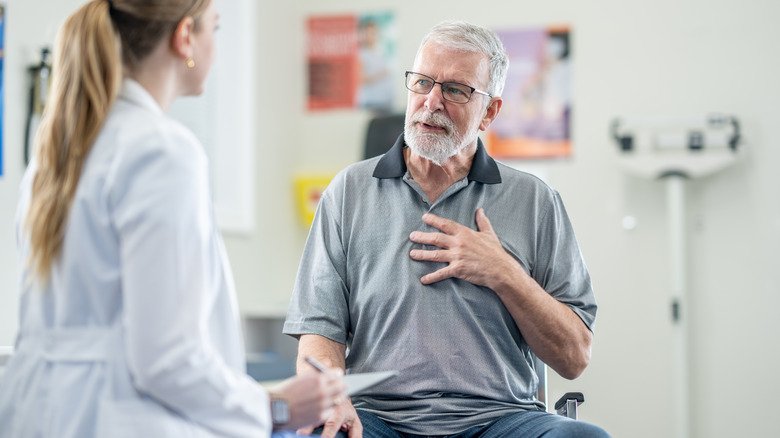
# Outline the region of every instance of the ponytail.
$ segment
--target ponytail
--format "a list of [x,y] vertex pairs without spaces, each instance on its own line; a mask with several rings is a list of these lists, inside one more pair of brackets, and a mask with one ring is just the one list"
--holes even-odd
[[83,165],[120,89],[123,69],[120,41],[111,19],[108,0],[92,0],[71,15],[60,29],[55,46],[52,84],[37,136],[35,160],[38,168],[33,181],[31,202],[26,221],[31,241],[30,265],[39,278],[47,281],[53,261],[61,254],[69,210],[75,195]]
[[98,134],[120,90],[124,68],[135,69],[164,38],[168,37],[184,16],[193,16],[197,27],[198,19],[213,0],[91,0],[68,18],[58,33],[54,54],[53,80],[36,139],[36,160],[38,168],[33,181],[31,202],[26,221],[31,243],[30,266],[40,279],[47,280],[54,261],[60,254],[65,234],[68,214],[76,192],[83,165]]

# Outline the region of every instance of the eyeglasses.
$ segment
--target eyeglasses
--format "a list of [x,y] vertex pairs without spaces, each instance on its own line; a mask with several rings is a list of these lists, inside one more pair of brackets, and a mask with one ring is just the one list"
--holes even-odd
[[405,84],[406,88],[413,92],[420,94],[429,94],[436,84],[440,84],[443,98],[448,101],[463,104],[469,102],[473,93],[478,93],[492,98],[493,96],[488,93],[467,85],[455,82],[438,82],[428,76],[415,72],[405,71]]

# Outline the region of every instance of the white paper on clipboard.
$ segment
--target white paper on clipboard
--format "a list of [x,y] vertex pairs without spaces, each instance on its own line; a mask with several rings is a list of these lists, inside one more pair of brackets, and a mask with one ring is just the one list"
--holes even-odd
[[346,393],[349,395],[354,395],[364,390],[374,386],[388,379],[397,375],[399,371],[382,371],[380,372],[361,373],[355,374],[349,374],[344,376],[344,381],[346,385]]

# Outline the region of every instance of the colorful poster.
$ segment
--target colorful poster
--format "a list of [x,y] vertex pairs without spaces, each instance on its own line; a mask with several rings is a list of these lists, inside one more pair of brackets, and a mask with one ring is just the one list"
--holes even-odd
[[570,40],[570,30],[566,27],[497,31],[505,47],[511,63],[503,95],[503,105],[500,116],[494,121],[486,137],[487,148],[493,156],[505,158],[542,158],[563,157],[571,155],[571,115],[572,101],[571,86],[572,82]]
[[392,12],[383,12],[374,14],[315,17],[309,18],[307,22],[308,38],[308,110],[320,110],[344,108],[361,108],[380,111],[391,111],[398,80],[393,82],[395,43]]

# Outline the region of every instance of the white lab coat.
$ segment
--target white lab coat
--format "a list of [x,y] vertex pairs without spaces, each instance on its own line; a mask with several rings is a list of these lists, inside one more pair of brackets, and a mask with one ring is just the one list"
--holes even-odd
[[[61,256],[52,268],[50,282],[43,288],[26,267],[21,276],[20,330],[15,352],[0,383],[0,437],[159,437],[268,436],[272,432],[267,393],[245,373],[245,357],[233,282],[222,241],[216,227],[210,200],[207,159],[198,141],[187,129],[165,116],[151,96],[138,83],[126,79],[121,93],[87,159],[69,215]],[[35,167],[31,165],[23,179],[17,223],[18,242],[23,260],[29,256],[30,244],[24,225]]]

